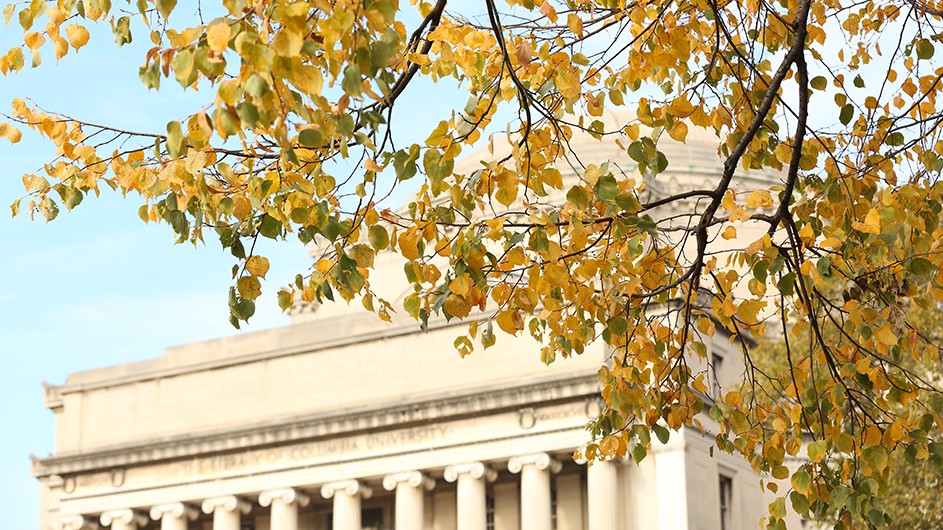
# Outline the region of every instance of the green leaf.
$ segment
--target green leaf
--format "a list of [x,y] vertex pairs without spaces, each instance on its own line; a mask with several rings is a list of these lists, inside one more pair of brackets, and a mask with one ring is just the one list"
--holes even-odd
[[813,89],[818,90],[825,90],[827,86],[827,79],[823,76],[817,76],[810,80],[810,85]]
[[917,58],[923,60],[927,60],[933,57],[935,50],[933,43],[928,39],[923,38],[919,40],[917,44]]
[[811,479],[809,474],[804,470],[800,470],[793,474],[791,478],[791,483],[794,489],[801,494],[805,495],[811,491]]
[[256,98],[262,98],[269,90],[268,84],[264,78],[257,74],[252,74],[245,84],[245,92]]
[[613,175],[608,174],[600,177],[597,182],[594,188],[596,195],[603,200],[612,199],[619,195],[618,185]]
[[843,125],[848,125],[852,119],[854,115],[854,107],[850,103],[844,105],[841,109],[839,119]]
[[666,444],[668,442],[670,435],[670,431],[666,428],[661,425],[656,423],[651,428],[655,434],[657,438],[662,444]]
[[262,217],[262,221],[260,226],[259,231],[263,236],[273,239],[279,237],[282,233],[282,223],[267,214]]
[[368,240],[371,246],[377,251],[385,249],[389,244],[389,235],[386,229],[379,225],[375,224],[368,229]]
[[859,88],[863,88],[865,87],[865,83],[863,79],[860,75],[855,75],[857,76],[853,79],[853,83],[855,87]]
[[937,269],[930,261],[924,258],[919,257],[910,260],[908,267],[909,272],[917,276],[926,277],[936,273]]
[[589,195],[584,187],[579,185],[573,187],[567,192],[566,197],[567,201],[578,209],[583,210],[589,205],[590,199]]
[[298,141],[302,146],[311,147],[321,147],[323,144],[323,137],[317,127],[306,127],[299,132]]
[[355,65],[350,65],[345,68],[342,83],[343,91],[352,96],[358,96],[362,91],[362,78],[360,68]]
[[807,448],[807,453],[810,461],[814,463],[820,462],[824,457],[826,453],[826,441],[820,440],[810,443]]

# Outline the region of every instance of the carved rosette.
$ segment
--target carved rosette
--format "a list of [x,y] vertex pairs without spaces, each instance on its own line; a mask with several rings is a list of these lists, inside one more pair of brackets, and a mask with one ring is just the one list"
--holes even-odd
[[228,496],[218,497],[204,500],[201,507],[204,514],[211,514],[218,510],[232,512],[237,510],[244,515],[251,511],[251,505],[232,495]]
[[544,470],[549,469],[553,473],[558,473],[562,467],[561,463],[546,453],[541,452],[532,454],[513,457],[508,461],[508,470],[512,473],[520,473],[525,466],[533,466],[539,470]]
[[484,477],[488,482],[493,482],[497,477],[497,473],[490,467],[480,462],[473,462],[448,466],[444,471],[444,477],[447,482],[455,482],[462,475],[468,475],[475,479],[480,479]]
[[406,472],[396,473],[388,475],[383,478],[383,487],[388,491],[395,490],[399,484],[406,484],[413,488],[422,488],[426,490],[432,490],[435,484],[434,479],[424,475],[418,471],[408,471]]
[[146,525],[148,521],[146,517],[130,509],[123,509],[117,510],[103,512],[100,516],[101,525],[106,526],[111,526],[115,523],[120,523],[124,525],[133,525],[142,526]]
[[287,505],[297,502],[299,506],[303,507],[308,505],[310,501],[310,497],[299,491],[294,488],[284,488],[280,489],[272,490],[262,492],[259,497],[259,504],[263,507],[269,507],[273,502],[277,501]]
[[320,492],[322,497],[326,499],[331,499],[336,493],[340,492],[350,496],[360,495],[364,499],[370,498],[373,492],[372,488],[364,485],[357,480],[345,480],[336,482],[329,483],[322,486]]

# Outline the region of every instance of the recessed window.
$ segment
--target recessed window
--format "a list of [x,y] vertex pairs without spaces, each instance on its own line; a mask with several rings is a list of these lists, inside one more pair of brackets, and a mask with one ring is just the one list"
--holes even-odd
[[723,364],[723,356],[713,353],[711,367],[712,372],[711,383],[711,397],[718,399],[721,394],[721,388],[719,380],[719,377],[722,372]]
[[720,530],[732,530],[732,519],[731,515],[732,509],[733,480],[730,476],[719,475],[719,498],[720,520]]

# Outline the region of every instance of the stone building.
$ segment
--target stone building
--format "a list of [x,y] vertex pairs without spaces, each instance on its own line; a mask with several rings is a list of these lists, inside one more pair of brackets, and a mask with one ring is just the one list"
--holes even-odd
[[[461,360],[451,345],[463,324],[432,321],[424,334],[413,320],[396,319],[388,325],[362,310],[335,304],[312,311],[297,311],[290,326],[173,348],[159,358],[72,374],[64,384],[46,389],[46,404],[56,415],[55,453],[33,462],[42,490],[42,530],[75,530],[104,527],[114,530],[358,530],[362,529],[431,530],[724,530],[756,528],[769,502],[755,475],[740,457],[710,451],[713,436],[689,429],[672,435],[666,446],[656,443],[642,464],[613,461],[584,466],[572,460],[573,451],[589,441],[584,424],[599,411],[597,368],[609,357],[601,342],[579,357],[541,365],[532,339],[501,337],[495,347]],[[672,165],[649,186],[649,194],[667,193],[712,181],[721,169],[714,142],[693,135],[685,145],[662,141]],[[713,378],[721,384],[739,379],[738,361],[729,344],[712,343]],[[578,147],[586,163],[625,156],[616,146],[583,139]],[[402,267],[393,257],[379,263],[376,284],[396,285]],[[771,176],[741,176],[768,184]]]

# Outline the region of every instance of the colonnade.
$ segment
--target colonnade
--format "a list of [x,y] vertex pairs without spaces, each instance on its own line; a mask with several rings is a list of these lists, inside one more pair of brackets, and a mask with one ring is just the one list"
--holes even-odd
[[[551,474],[559,471],[562,465],[546,452],[511,457],[506,466],[511,473],[520,474],[520,528],[528,530],[552,530]],[[87,515],[75,515],[59,519],[59,530],[86,530],[106,527],[112,530],[137,530],[147,522],[146,513],[155,521],[160,521],[160,530],[188,530],[188,524],[199,516],[196,507],[180,502],[151,506],[148,511],[130,508],[104,512],[95,517]],[[496,480],[497,472],[485,462],[467,462],[446,467],[442,475],[446,481],[456,483],[456,530],[487,530],[486,483]],[[423,530],[426,492],[434,488],[435,480],[423,471],[412,470],[384,476],[381,484],[386,491],[395,491],[394,530]],[[618,530],[617,470],[611,462],[596,462],[587,468],[588,530]],[[353,479],[322,484],[319,495],[333,502],[333,530],[361,530],[361,501],[372,496],[373,489],[360,480]],[[258,492],[258,502],[261,507],[270,509],[270,530],[298,530],[298,510],[312,502],[309,494],[297,488],[287,487]],[[204,499],[200,506],[203,513],[213,516],[213,530],[239,530],[242,516],[252,511],[249,502],[235,494]]]

